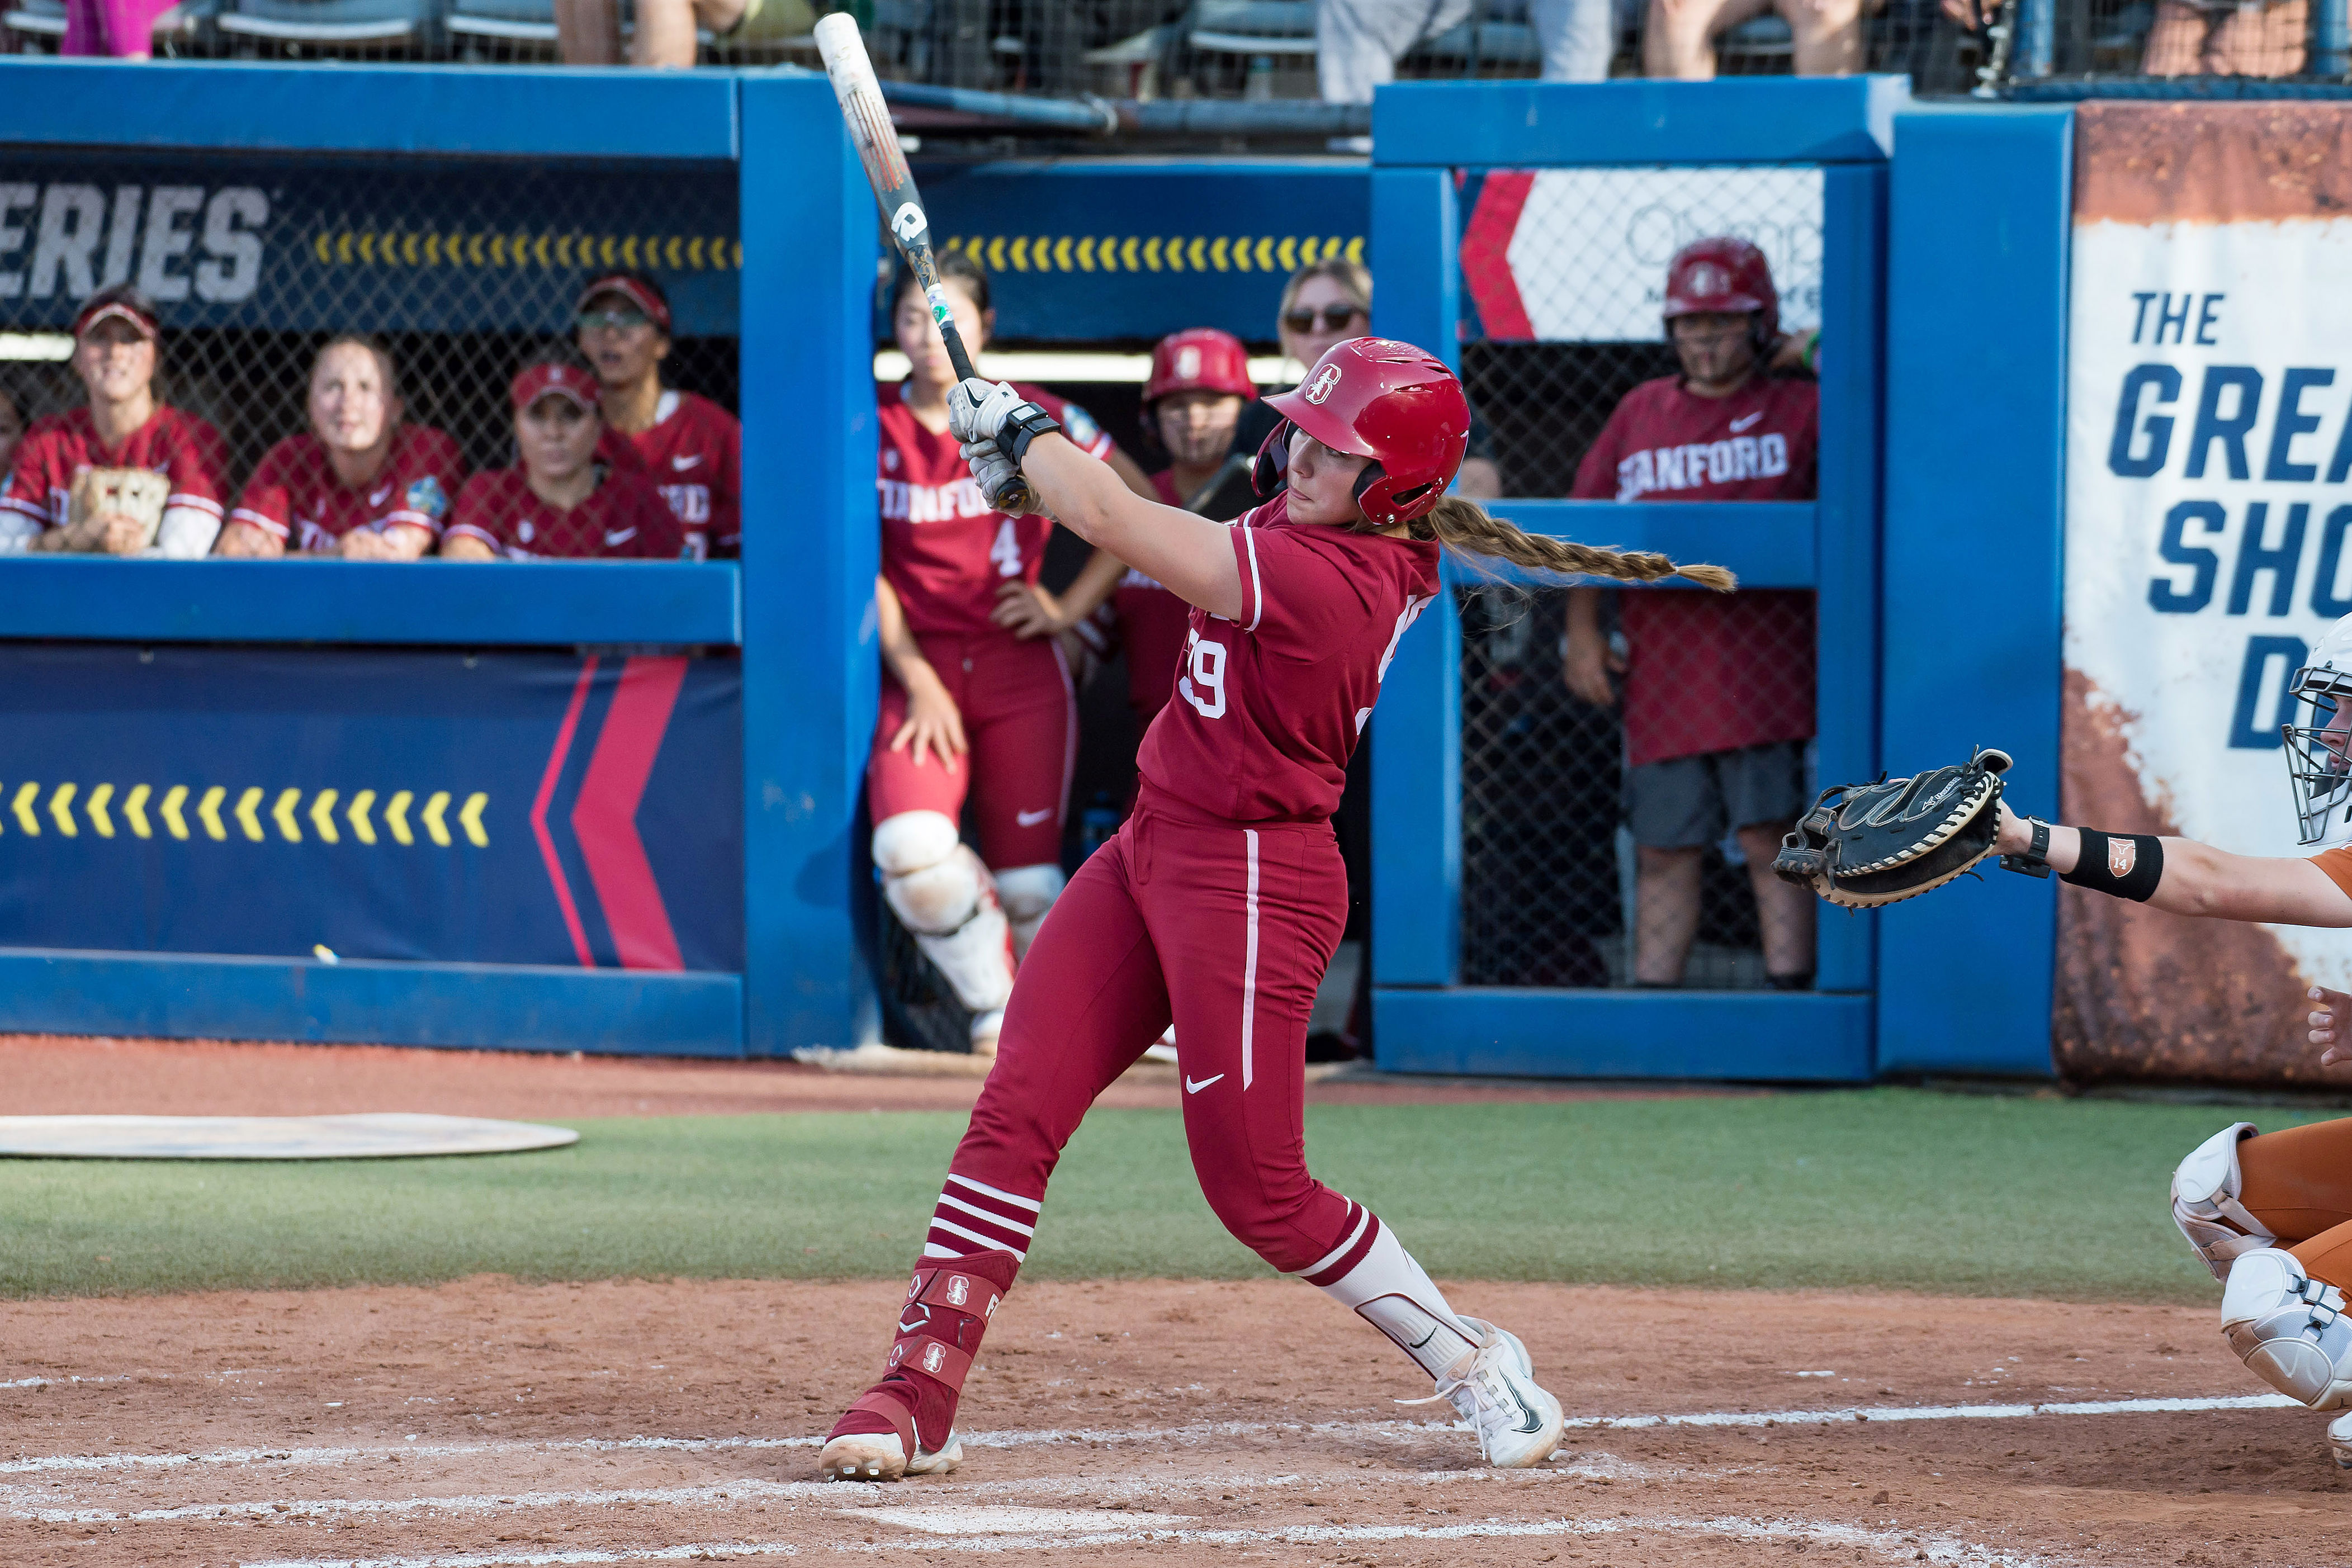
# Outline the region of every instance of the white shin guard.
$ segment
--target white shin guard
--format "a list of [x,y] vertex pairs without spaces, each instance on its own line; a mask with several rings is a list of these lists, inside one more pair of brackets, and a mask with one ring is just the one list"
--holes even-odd
[[1016,959],[1024,957],[1045,917],[1064,889],[1066,879],[1056,862],[1004,868],[994,874],[997,895],[1009,920]]
[[2179,1164],[2171,1185],[2172,1211],[2178,1227],[2218,1280],[2229,1280],[2235,1259],[2254,1250],[2271,1247],[2277,1238],[2241,1202],[2242,1182],[2237,1145],[2257,1133],[2253,1124],[2240,1121],[2208,1139]]
[[1433,1378],[1439,1378],[1480,1343],[1482,1335],[1465,1323],[1412,1255],[1404,1250],[1391,1231],[1367,1212],[1365,1219],[1378,1229],[1373,1244],[1363,1259],[1339,1280],[1319,1287],[1324,1292],[1364,1317],[1402,1348]]
[[884,897],[928,959],[941,972],[966,1008],[977,1014],[997,1012],[1009,1001],[1013,974],[1009,925],[986,868],[971,850],[961,843],[955,824],[940,812],[911,811],[895,814],[876,825],[873,844],[875,862],[884,874]]
[[2352,1323],[2344,1319],[2345,1301],[2341,1291],[2309,1278],[2294,1255],[2281,1249],[2259,1249],[2237,1256],[2231,1269],[2221,1308],[2222,1330],[2233,1351],[2263,1382],[2317,1411],[2352,1406]]

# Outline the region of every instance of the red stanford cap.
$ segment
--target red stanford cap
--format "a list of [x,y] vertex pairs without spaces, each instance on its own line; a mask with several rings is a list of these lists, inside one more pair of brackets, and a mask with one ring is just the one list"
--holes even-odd
[[640,280],[625,275],[608,275],[592,280],[580,296],[575,311],[585,310],[596,297],[604,294],[618,294],[627,298],[666,333],[671,331],[672,319],[668,306]]
[[152,316],[120,296],[109,297],[112,290],[93,297],[84,307],[74,321],[71,334],[78,340],[100,322],[110,319],[121,320],[131,325],[151,342],[160,338],[160,326]]
[[1201,391],[1236,394],[1252,401],[1259,394],[1248,373],[1246,349],[1237,338],[1221,329],[1204,328],[1182,330],[1162,339],[1154,349],[1150,377],[1141,396],[1146,404],[1176,392]]
[[591,372],[559,363],[536,363],[523,367],[511,382],[512,405],[518,410],[529,408],[542,397],[552,394],[569,399],[584,412],[600,413],[598,385]]

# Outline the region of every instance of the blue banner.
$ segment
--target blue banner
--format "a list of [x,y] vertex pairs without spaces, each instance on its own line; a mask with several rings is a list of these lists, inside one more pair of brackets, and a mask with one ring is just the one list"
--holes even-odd
[[680,336],[734,334],[740,250],[737,176],[733,166],[229,155],[52,154],[17,151],[0,162],[0,329],[64,329],[86,295],[109,283],[132,281],[160,304],[167,327],[341,330],[566,330],[580,286],[595,268],[635,267],[662,278]]
[[51,645],[0,643],[0,946],[310,956],[317,946],[348,957],[738,971],[743,959],[740,680],[737,659],[638,654]]

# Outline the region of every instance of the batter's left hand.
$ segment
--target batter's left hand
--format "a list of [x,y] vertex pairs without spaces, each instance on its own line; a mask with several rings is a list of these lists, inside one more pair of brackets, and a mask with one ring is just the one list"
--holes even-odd
[[950,429],[961,444],[992,440],[1002,428],[1006,416],[1026,400],[1008,382],[991,382],[977,377],[958,383],[948,394]]
[[991,612],[992,622],[1013,632],[1018,639],[1026,640],[1047,635],[1056,635],[1068,629],[1057,598],[1041,587],[1017,580],[1008,580],[1000,585],[997,602]]
[[2313,1008],[2308,1016],[2310,1043],[2323,1048],[2320,1064],[2324,1067],[2352,1061],[2352,1040],[2345,1037],[2352,1031],[2352,995],[2315,986],[2306,992]]

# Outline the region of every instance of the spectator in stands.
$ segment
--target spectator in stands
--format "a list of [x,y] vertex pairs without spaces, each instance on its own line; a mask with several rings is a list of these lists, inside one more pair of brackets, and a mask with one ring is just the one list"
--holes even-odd
[[[1372,277],[1368,267],[1339,256],[1306,264],[1293,273],[1285,287],[1276,318],[1277,336],[1285,358],[1303,368],[1315,365],[1331,346],[1370,331]],[[1490,499],[1501,496],[1500,473],[1491,455],[1491,437],[1474,409],[1469,449],[1452,492],[1474,499]],[[1236,449],[1253,455],[1280,420],[1261,402],[1244,410],[1235,437]],[[1288,383],[1270,391],[1289,390]]]
[[90,56],[144,60],[152,57],[153,29],[157,21],[173,7],[175,0],[66,0],[67,26],[58,49],[61,56]]
[[509,385],[520,466],[482,472],[468,479],[457,500],[440,550],[445,558],[463,560],[576,559],[678,559],[688,546],[675,516],[648,479],[632,469],[609,467],[595,457],[603,428],[596,380],[586,365],[559,349],[527,362]]
[[1528,22],[1537,35],[1540,54],[1540,78],[1549,81],[1596,82],[1608,79],[1617,44],[1616,0],[1528,0]]
[[15,451],[26,433],[26,423],[16,394],[8,389],[0,386],[0,476],[5,476],[10,470]]
[[[698,63],[698,29],[707,30],[721,40],[740,33],[762,10],[762,0],[635,0],[635,32],[627,63],[636,68],[690,68]],[[617,0],[554,0],[560,55],[566,65],[620,65],[621,31]]]
[[1850,75],[1864,68],[1864,14],[1877,9],[1884,0],[1649,0],[1643,40],[1644,74],[1655,78],[1711,80],[1717,73],[1716,40],[1723,32],[1773,10],[1786,20],[1792,37],[1792,69],[1799,76]]
[[[121,284],[98,291],[87,300],[74,321],[72,367],[87,391],[87,405],[36,421],[16,448],[6,480],[0,483],[0,551],[25,549],[193,559],[208,553],[221,527],[227,464],[226,445],[210,423],[156,401],[152,386],[159,358],[160,325],[152,303],[134,287]],[[159,527],[123,514],[101,512],[77,522],[69,518],[75,476],[82,469],[142,467],[163,475],[171,485]]]
[[[2203,75],[2274,78],[2298,75],[2305,68],[2310,25],[2308,0],[2157,0],[2152,24],[2145,40],[2140,72],[2152,78]],[[1943,9],[1967,30],[1993,25],[2000,14],[2003,0],[1942,0]]]
[[[1703,852],[1734,831],[1757,902],[1767,973],[1776,988],[1810,988],[1815,958],[1812,898],[1770,873],[1779,841],[1806,804],[1804,747],[1814,732],[1814,618],[1809,592],[1747,590],[1728,599],[1667,589],[1619,595],[1623,656],[1613,653],[1601,622],[1602,590],[1570,591],[1564,680],[1575,695],[1603,707],[1617,702],[1612,675],[1623,678],[1628,814],[1637,856],[1636,984],[1678,985],[1699,923]],[[1580,467],[1573,493],[1579,499],[1810,500],[1816,493],[1818,387],[1809,381],[1768,379],[1763,369],[1780,340],[1777,295],[1766,257],[1747,241],[1719,236],[1686,246],[1669,265],[1663,317],[1684,371],[1638,385],[1622,399]]]
[[610,465],[637,469],[656,485],[677,518],[693,559],[740,555],[740,427],[738,421],[709,398],[664,387],[659,369],[672,348],[672,317],[666,293],[653,277],[635,271],[615,271],[593,277],[580,295],[575,321],[578,344],[598,376],[604,432],[597,456]]
[[257,464],[215,548],[220,556],[268,558],[295,552],[354,560],[409,561],[421,558],[437,540],[466,474],[466,463],[455,441],[438,429],[405,423],[396,366],[387,348],[372,337],[348,333],[331,338],[315,355],[307,393],[310,430],[278,442]]

